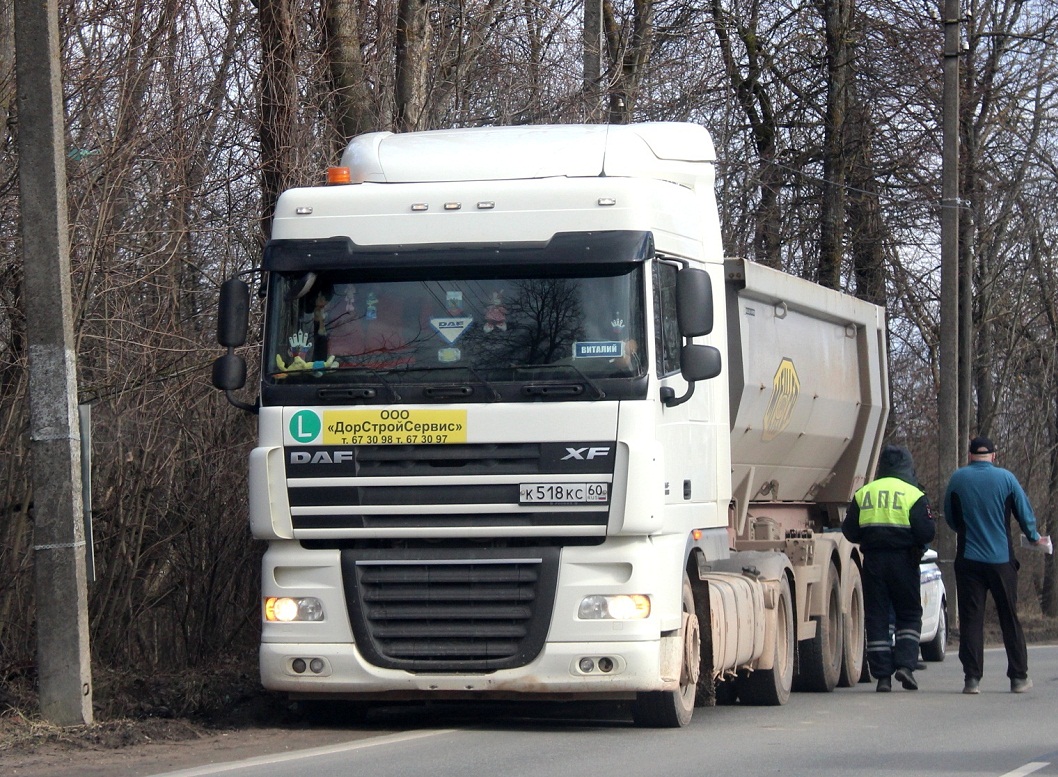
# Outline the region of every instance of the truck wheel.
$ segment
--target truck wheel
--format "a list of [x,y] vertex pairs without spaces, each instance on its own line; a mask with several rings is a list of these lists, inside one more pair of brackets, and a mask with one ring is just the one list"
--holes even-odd
[[851,579],[848,586],[848,593],[842,608],[843,616],[843,644],[841,670],[838,683],[839,687],[853,687],[859,682],[862,675],[865,653],[865,616],[862,580],[859,567],[850,562],[849,571]]
[[781,706],[789,699],[793,679],[795,638],[791,590],[788,579],[784,576],[781,581],[775,619],[775,651],[771,669],[754,671],[738,678],[738,696],[742,704],[756,706]]
[[701,646],[699,624],[695,611],[694,597],[689,578],[685,574],[682,591],[682,623],[681,634],[683,645],[683,658],[681,670],[679,689],[675,691],[639,692],[633,705],[633,719],[636,726],[647,728],[676,728],[685,726],[690,722],[694,708],[701,661]]
[[923,660],[929,662],[941,662],[945,659],[947,635],[946,602],[942,601],[939,614],[939,619],[937,631],[933,639],[928,642],[921,645],[921,652]]
[[826,588],[824,597],[825,611],[813,619],[816,624],[816,634],[812,639],[799,642],[799,666],[794,682],[794,689],[799,691],[820,692],[831,692],[836,686],[840,675],[842,656],[842,632],[840,590],[837,566],[831,561],[825,581]]

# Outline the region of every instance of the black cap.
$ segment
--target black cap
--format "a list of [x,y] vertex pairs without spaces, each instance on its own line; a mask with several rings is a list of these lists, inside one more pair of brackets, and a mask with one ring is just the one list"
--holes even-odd
[[995,453],[995,446],[989,438],[983,436],[979,436],[972,439],[969,446],[969,453],[972,455]]

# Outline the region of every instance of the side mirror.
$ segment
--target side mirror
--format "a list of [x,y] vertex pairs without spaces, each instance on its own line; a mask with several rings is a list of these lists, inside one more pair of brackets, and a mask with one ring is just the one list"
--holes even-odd
[[671,387],[663,387],[661,391],[661,397],[663,404],[667,407],[675,407],[689,400],[694,392],[695,381],[707,380],[718,376],[722,370],[722,355],[719,349],[712,346],[689,344],[681,347],[681,374],[689,385],[686,393],[680,397],[676,397]]
[[692,268],[685,268],[676,274],[676,295],[677,321],[680,333],[683,337],[691,337],[709,334],[713,328],[713,314],[714,310],[712,288],[710,278],[706,271]]
[[681,374],[689,382],[712,379],[720,374],[722,369],[722,356],[720,350],[712,346],[691,344],[681,347]]
[[217,358],[212,365],[212,382],[215,387],[224,392],[229,403],[238,408],[255,414],[259,411],[256,403],[252,405],[235,398],[232,392],[243,387],[246,383],[247,365],[243,357],[234,353],[234,349],[245,344],[248,325],[249,297],[249,285],[237,278],[230,278],[221,285],[218,308],[217,335],[218,344],[227,348],[227,353]]
[[212,369],[212,383],[218,389],[226,392],[240,389],[246,384],[247,366],[244,358],[231,352],[218,357],[214,362]]
[[219,344],[228,348],[241,347],[246,341],[248,322],[249,298],[249,285],[238,278],[230,278],[221,285],[220,291],[217,327],[217,339]]

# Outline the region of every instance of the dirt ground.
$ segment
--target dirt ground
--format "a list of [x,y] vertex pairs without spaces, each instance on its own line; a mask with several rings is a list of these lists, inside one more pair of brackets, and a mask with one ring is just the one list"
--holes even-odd
[[[321,724],[306,716],[305,711],[282,695],[263,690],[259,684],[256,665],[226,665],[204,674],[156,674],[147,678],[97,670],[93,678],[95,719],[93,725],[63,728],[40,721],[32,672],[7,671],[0,676],[0,776],[14,777],[143,777],[205,765],[321,746],[387,734],[410,727],[408,718],[369,717],[367,721],[332,718]],[[1049,619],[1022,617],[1029,643],[1058,643],[1058,622]],[[957,635],[951,635],[947,660],[957,661]],[[998,630],[992,627],[987,636],[989,645],[1002,645]],[[417,724],[429,725],[427,710]]]
[[324,725],[311,723],[295,703],[260,687],[255,666],[226,666],[210,672],[208,677],[188,673],[131,678],[114,672],[95,670],[93,700],[95,722],[89,726],[59,727],[41,721],[31,673],[8,672],[0,681],[0,773],[6,777],[143,777],[192,767],[326,745],[390,733],[383,723],[361,723],[336,719]]

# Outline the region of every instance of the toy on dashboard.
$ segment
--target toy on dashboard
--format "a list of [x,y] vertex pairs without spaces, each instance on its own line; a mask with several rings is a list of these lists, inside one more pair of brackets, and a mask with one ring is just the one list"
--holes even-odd
[[335,357],[331,356],[325,360],[314,360],[310,361],[306,358],[311,350],[307,333],[300,331],[289,338],[289,351],[291,358],[289,364],[285,362],[280,354],[276,354],[276,364],[281,372],[294,372],[299,371],[333,369],[338,366]]

